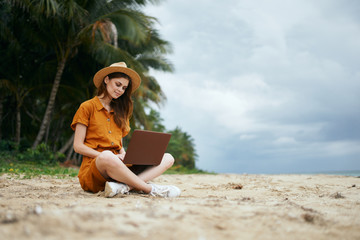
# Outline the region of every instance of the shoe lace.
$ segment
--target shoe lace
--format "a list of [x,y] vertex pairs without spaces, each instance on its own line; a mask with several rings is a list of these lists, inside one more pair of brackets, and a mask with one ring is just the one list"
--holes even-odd
[[152,191],[149,193],[153,196],[157,196],[155,195],[166,197],[169,191],[168,188],[159,186],[154,184],[152,184]]
[[120,191],[121,191],[121,194],[128,194],[130,189],[130,187],[128,185],[124,184],[123,185],[123,186]]

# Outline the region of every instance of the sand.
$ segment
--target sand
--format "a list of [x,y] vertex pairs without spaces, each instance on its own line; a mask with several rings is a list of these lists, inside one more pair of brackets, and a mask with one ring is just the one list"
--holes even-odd
[[221,174],[217,175],[164,175],[156,179],[155,183],[176,185],[182,189],[181,197],[174,199],[155,198],[144,194],[134,193],[104,199],[103,193],[93,194],[85,192],[80,188],[77,178],[58,179],[47,176],[31,179],[20,179],[12,175],[0,175],[0,239],[184,239],[188,240],[221,239],[360,239],[360,178],[341,176],[315,175],[248,175]]

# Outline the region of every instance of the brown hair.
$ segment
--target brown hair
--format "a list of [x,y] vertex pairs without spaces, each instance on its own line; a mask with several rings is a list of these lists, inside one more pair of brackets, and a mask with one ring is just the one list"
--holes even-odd
[[[129,127],[128,122],[132,115],[133,107],[133,102],[131,98],[132,89],[131,78],[127,75],[123,73],[119,72],[115,72],[108,75],[108,76],[110,80],[114,78],[124,78],[129,80],[129,84],[125,91],[123,95],[116,99],[113,99],[110,104],[111,107],[114,111],[114,120],[117,126],[121,128],[126,131],[130,131],[130,125]],[[97,96],[104,94],[104,97],[108,96],[108,91],[107,93],[105,81],[104,80],[97,90]]]

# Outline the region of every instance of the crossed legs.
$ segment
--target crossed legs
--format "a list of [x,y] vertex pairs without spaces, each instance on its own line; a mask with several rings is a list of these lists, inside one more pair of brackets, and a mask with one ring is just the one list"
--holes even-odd
[[111,178],[119,182],[127,184],[131,189],[135,189],[140,190],[146,193],[150,193],[152,187],[147,182],[159,176],[174,164],[174,159],[171,154],[165,153],[161,162],[159,165],[151,167],[147,169],[143,172],[138,175],[134,174],[117,156],[110,151],[106,150],[99,155],[96,160],[96,166],[99,171],[105,179]]

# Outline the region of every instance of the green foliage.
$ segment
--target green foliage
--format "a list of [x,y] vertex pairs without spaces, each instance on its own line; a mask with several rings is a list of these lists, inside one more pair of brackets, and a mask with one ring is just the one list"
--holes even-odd
[[177,127],[173,130],[168,132],[172,134],[167,150],[167,152],[171,153],[174,156],[175,160],[175,165],[180,165],[186,168],[191,169],[195,169],[195,163],[197,156],[195,149],[194,141],[190,135],[185,132],[184,132],[178,127]]
[[[172,51],[170,43],[160,38],[155,26],[156,19],[146,15],[141,8],[154,1],[145,0],[137,1],[83,1],[79,0],[69,1],[53,0],[51,1],[0,1],[0,59],[3,64],[0,65],[0,109],[11,109],[11,111],[0,112],[0,139],[16,140],[20,145],[33,143],[42,126],[48,126],[43,140],[49,145],[53,146],[54,151],[61,148],[71,136],[72,132],[69,126],[77,106],[94,95],[95,89],[91,80],[95,72],[101,68],[115,62],[124,61],[141,75],[142,83],[135,96],[135,105],[131,128],[147,128],[147,117],[145,113],[149,109],[149,102],[159,104],[164,101],[165,97],[156,79],[148,74],[151,69],[170,72],[174,69],[171,64],[164,56]],[[60,77],[61,81],[56,96],[56,100],[46,124],[41,123],[41,119],[48,106],[49,97],[55,78],[58,72],[58,66],[61,59],[65,59],[65,68]]]
[[207,172],[200,169],[194,168],[190,169],[180,165],[177,165],[172,167],[165,172],[165,174],[216,174],[212,172]]
[[146,116],[147,120],[147,127],[146,129],[159,132],[167,132],[172,134],[170,141],[166,150],[166,152],[170,153],[175,159],[175,165],[178,169],[182,169],[183,166],[185,172],[192,171],[202,171],[195,168],[195,164],[197,157],[194,141],[192,137],[187,133],[183,131],[178,127],[173,130],[168,131],[162,123],[163,120],[160,115],[156,110],[152,109]]
[[[154,103],[159,106],[167,99],[156,79],[148,73],[153,69],[166,72],[174,71],[173,65],[166,58],[166,54],[171,53],[171,43],[161,38],[155,27],[156,19],[143,13],[142,7],[157,0],[151,0],[107,1],[108,0],[90,1],[75,0],[71,1],[52,0],[48,1],[0,1],[0,61],[4,64],[0,64],[0,109],[6,109],[0,112],[0,138],[7,140],[0,142],[0,158],[9,161],[30,164],[36,163],[42,166],[51,165],[64,160],[65,156],[57,153],[73,134],[69,126],[76,110],[80,104],[94,95],[95,89],[92,83],[93,74],[101,68],[115,62],[124,61],[141,75],[142,83],[134,95],[134,109],[131,125],[132,129],[139,128],[162,132],[167,131],[158,112],[151,107]],[[196,155],[193,140],[190,135],[176,127],[169,145],[168,150],[176,159],[176,165],[195,170]],[[34,149],[27,149],[35,142],[39,142],[36,136],[46,126],[46,135],[42,138],[46,144],[40,144]],[[51,108],[48,108],[49,94],[55,92],[56,100]],[[50,117],[46,124],[42,124],[41,118],[46,111]],[[58,68],[62,62],[66,65],[61,73]],[[50,90],[59,83],[58,91]]]
[[42,175],[48,175],[55,176],[59,178],[68,177],[73,177],[78,174],[78,170],[69,168],[61,167],[58,160],[62,160],[66,157],[62,154],[56,153],[55,154],[43,143],[38,146],[35,150],[28,149],[23,152],[19,152],[13,142],[2,140],[4,141],[0,141],[0,174],[13,174],[20,178],[30,178]]
[[42,164],[53,164],[57,162],[58,161],[62,161],[65,159],[65,155],[60,153],[55,153],[49,149],[50,148],[46,145],[47,144],[41,143],[34,150],[30,148],[25,151],[24,153],[19,153],[16,158],[20,161],[30,162],[34,162]]
[[0,157],[0,175],[5,174],[9,174],[14,175],[19,178],[24,178],[26,179],[36,177],[43,175],[47,175],[54,176],[58,178],[74,177],[78,175],[78,170],[76,169],[61,167],[59,163],[51,164],[43,164],[36,162],[28,162],[8,161]]
[[147,116],[148,122],[149,127],[147,127],[153,131],[162,132],[166,131],[165,130],[165,126],[161,123],[163,119],[160,117],[160,113],[156,111],[153,109],[152,108],[150,112]]
[[6,140],[1,140],[0,143],[0,153],[4,153],[4,154],[11,151],[16,151],[18,149],[18,145],[15,142]]

